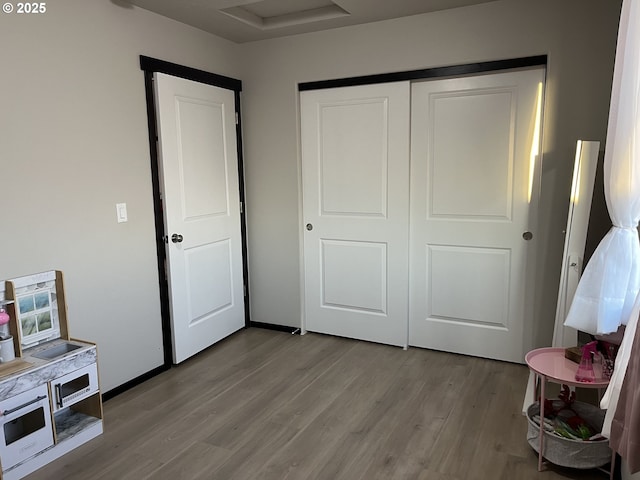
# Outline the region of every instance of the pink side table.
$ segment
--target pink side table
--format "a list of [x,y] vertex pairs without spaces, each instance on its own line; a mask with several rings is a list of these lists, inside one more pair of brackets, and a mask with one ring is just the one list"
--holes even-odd
[[[607,388],[609,381],[602,379],[591,383],[575,381],[575,376],[578,366],[578,364],[564,357],[564,348],[558,348],[550,347],[548,348],[542,348],[530,351],[525,358],[526,363],[540,380],[540,392],[538,392],[538,383],[536,380],[535,398],[545,400],[545,385],[547,381],[559,384],[584,388],[598,388],[600,397],[602,397],[602,390]],[[543,427],[544,409],[544,401],[540,401],[540,422],[538,462],[538,470],[542,472],[542,466],[544,439]],[[615,456],[615,451],[612,456],[610,479],[613,479]]]

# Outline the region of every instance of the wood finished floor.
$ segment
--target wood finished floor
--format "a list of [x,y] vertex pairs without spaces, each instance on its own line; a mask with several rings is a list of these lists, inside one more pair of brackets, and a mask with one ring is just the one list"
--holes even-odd
[[157,479],[285,480],[306,479],[421,479],[438,480],[501,479],[507,480],[606,479],[606,474],[595,470],[584,472],[550,466],[545,472],[537,473],[537,458],[526,442],[526,420],[520,413],[529,371],[523,366],[414,348],[405,351],[399,348],[315,334],[301,336],[253,328],[238,333],[180,365],[104,403],[104,434],[26,478],[31,479],[130,480]]

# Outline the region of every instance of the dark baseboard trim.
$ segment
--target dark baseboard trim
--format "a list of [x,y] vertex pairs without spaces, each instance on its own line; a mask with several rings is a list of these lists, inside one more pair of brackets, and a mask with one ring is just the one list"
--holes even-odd
[[300,329],[298,327],[294,327],[272,324],[268,323],[249,321],[249,327],[253,327],[258,328],[273,330],[285,332],[293,334],[299,333]]
[[130,389],[141,384],[146,381],[170,369],[172,367],[165,364],[150,371],[125,383],[116,387],[108,392],[103,393],[102,397],[103,403]]
[[467,64],[447,66],[415,70],[336,79],[300,83],[298,87],[299,91],[304,91],[328,88],[355,86],[413,80],[447,77],[451,77],[520,68],[547,65],[547,54],[538,56],[524,57],[512,59],[482,62]]

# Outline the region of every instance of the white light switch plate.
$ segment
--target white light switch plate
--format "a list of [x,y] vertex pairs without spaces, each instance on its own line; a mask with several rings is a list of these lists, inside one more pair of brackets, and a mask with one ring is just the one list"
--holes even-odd
[[117,219],[118,223],[127,222],[128,219],[127,214],[127,210],[126,203],[118,203],[117,205],[116,203]]

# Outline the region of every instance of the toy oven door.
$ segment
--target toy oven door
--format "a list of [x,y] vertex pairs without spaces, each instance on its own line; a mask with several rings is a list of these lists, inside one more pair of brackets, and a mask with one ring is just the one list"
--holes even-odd
[[97,365],[93,363],[63,376],[59,377],[52,381],[52,388],[54,397],[53,411],[56,412],[77,402],[92,395],[99,390],[98,382]]
[[48,385],[44,384],[37,387],[4,400],[0,402],[0,451],[3,470],[5,471],[50,447],[54,444]]

